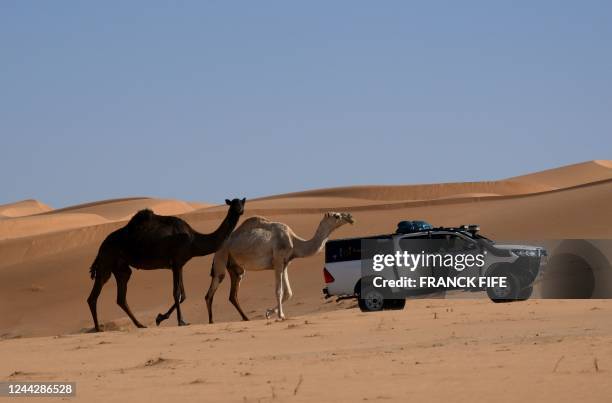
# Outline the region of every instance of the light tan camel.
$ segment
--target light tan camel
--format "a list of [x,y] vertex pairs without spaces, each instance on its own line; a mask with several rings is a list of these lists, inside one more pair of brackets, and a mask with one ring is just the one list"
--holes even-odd
[[219,250],[215,253],[211,273],[212,280],[208,291],[205,297],[209,316],[209,323],[213,323],[212,304],[214,295],[219,285],[225,277],[225,268],[229,271],[231,282],[230,301],[237,309],[243,320],[249,320],[240,307],[237,297],[240,283],[246,270],[274,270],[275,274],[277,307],[266,310],[266,317],[269,318],[272,313],[277,313],[279,319],[285,320],[282,303],[290,299],[292,294],[287,271],[289,263],[295,258],[301,258],[315,255],[322,249],[331,233],[343,225],[349,223],[353,225],[354,221],[350,213],[343,213],[327,212],[323,217],[312,239],[305,240],[296,235],[288,225],[278,222],[273,222],[263,217],[252,217],[244,221],[230,236]]

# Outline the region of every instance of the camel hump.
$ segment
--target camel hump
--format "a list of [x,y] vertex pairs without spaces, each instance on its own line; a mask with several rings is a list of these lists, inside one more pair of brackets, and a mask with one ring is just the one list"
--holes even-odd
[[273,222],[268,219],[268,218],[261,216],[253,216],[243,221],[243,226],[249,226],[256,225],[264,223],[270,223]]
[[145,209],[138,211],[130,220],[128,224],[130,227],[139,225],[145,223],[149,222],[153,217],[154,215],[153,211],[149,209]]

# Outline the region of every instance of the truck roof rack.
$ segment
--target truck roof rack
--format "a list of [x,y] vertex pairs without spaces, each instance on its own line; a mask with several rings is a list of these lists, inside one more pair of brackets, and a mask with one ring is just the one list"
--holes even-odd
[[420,232],[435,231],[446,231],[463,232],[467,232],[474,236],[480,231],[480,227],[474,224],[464,225],[457,227],[434,227],[430,224],[424,221],[420,220],[408,220],[404,221],[400,221],[397,225],[395,233],[400,234],[407,234]]
[[446,231],[467,232],[472,234],[473,236],[480,231],[480,229],[479,225],[471,224],[469,225],[462,225],[458,227],[438,227],[431,229],[434,231]]
[[424,221],[420,220],[407,220],[403,221],[400,221],[397,225],[396,233],[403,234],[407,234],[411,233],[427,231],[433,229],[432,225]]

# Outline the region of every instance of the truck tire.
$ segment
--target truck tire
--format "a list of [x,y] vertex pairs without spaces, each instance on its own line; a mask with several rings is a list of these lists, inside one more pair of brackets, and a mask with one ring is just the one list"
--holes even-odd
[[406,299],[388,299],[384,301],[384,309],[387,310],[400,310],[404,309],[406,303]]
[[522,301],[527,300],[530,298],[533,292],[533,285],[524,288],[520,291],[518,296],[518,300]]
[[382,290],[369,286],[364,288],[358,297],[358,306],[362,312],[371,312],[384,310],[383,309],[385,305],[385,300],[384,295]]
[[513,274],[507,271],[503,272],[505,273],[499,275],[505,275],[507,279],[507,286],[502,288],[503,287],[491,287],[487,288],[487,292],[488,296],[493,302],[498,303],[508,302],[515,301],[519,299],[519,294],[521,290],[519,279]]

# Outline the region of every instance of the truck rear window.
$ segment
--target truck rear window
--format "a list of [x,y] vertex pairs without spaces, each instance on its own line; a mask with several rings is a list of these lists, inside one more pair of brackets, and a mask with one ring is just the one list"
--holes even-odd
[[[326,263],[349,261],[372,258],[364,255],[371,255],[373,252],[378,253],[393,253],[393,248],[391,238],[382,236],[383,237],[359,238],[332,240],[327,242],[325,248],[325,259]],[[368,242],[369,249],[375,249],[377,250],[362,251],[364,241]],[[375,242],[378,246],[374,248],[371,247]]]
[[340,262],[342,261],[361,260],[361,239],[356,238],[356,239],[339,240],[329,241],[326,243],[325,252],[325,259],[326,263]]

